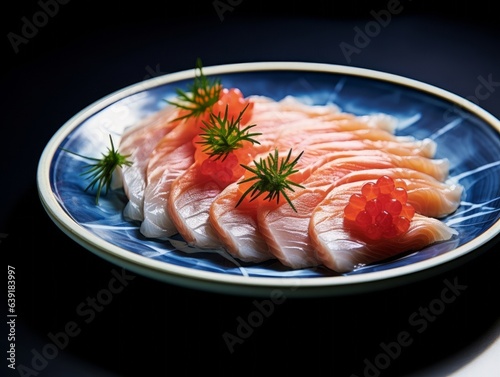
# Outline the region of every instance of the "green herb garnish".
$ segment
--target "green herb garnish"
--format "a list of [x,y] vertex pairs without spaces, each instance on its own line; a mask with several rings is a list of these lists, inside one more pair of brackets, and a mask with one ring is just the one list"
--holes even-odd
[[215,157],[215,160],[222,158],[223,161],[230,152],[242,147],[242,141],[260,144],[254,137],[262,134],[260,133],[249,133],[250,129],[256,126],[255,124],[247,126],[240,130],[240,125],[242,117],[248,105],[241,111],[236,119],[228,119],[228,105],[226,105],[224,116],[216,115],[212,112],[208,122],[203,121],[204,127],[200,128],[204,132],[199,135],[203,140],[196,143],[204,145],[203,152],[207,153],[211,157]]
[[201,59],[198,58],[196,62],[195,75],[193,83],[188,86],[189,91],[187,92],[180,89],[176,89],[177,97],[177,101],[172,101],[166,100],[166,102],[179,108],[186,111],[187,113],[175,119],[175,121],[184,119],[192,116],[197,117],[203,114],[206,110],[211,108],[219,99],[222,88],[222,84],[218,78],[210,80],[204,74],[202,70],[202,64]]
[[255,167],[251,167],[244,165],[240,165],[255,175],[238,182],[238,184],[255,181],[243,194],[237,203],[236,207],[240,204],[247,195],[250,194],[250,201],[254,200],[265,193],[267,193],[264,199],[271,201],[276,198],[276,203],[279,203],[281,194],[285,198],[295,212],[298,212],[287,195],[286,190],[294,191],[293,186],[303,188],[305,187],[288,179],[291,174],[298,172],[294,168],[303,153],[302,151],[293,161],[290,161],[291,157],[292,149],[290,149],[286,158],[279,160],[278,149],[275,149],[274,156],[271,152],[265,160],[261,158],[259,162],[254,161]]
[[87,178],[91,180],[90,184],[85,188],[85,191],[92,189],[97,185],[96,196],[96,205],[98,205],[101,192],[104,188],[105,194],[108,192],[112,179],[113,173],[117,167],[127,166],[131,166],[132,162],[127,159],[130,155],[122,155],[115,149],[111,135],[109,135],[111,145],[108,149],[107,154],[102,153],[103,157],[101,159],[84,156],[69,150],[62,148],[61,149],[67,152],[95,162],[94,164],[89,164],[89,168],[79,175],[88,176]]

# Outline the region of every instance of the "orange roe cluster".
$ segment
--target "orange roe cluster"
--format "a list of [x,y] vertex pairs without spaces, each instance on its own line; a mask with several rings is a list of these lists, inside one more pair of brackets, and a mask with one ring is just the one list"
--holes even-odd
[[252,115],[254,103],[244,98],[244,96],[240,89],[236,88],[223,88],[220,93],[219,100],[213,105],[212,109],[212,113],[216,114],[224,114],[227,105],[228,109],[228,119],[235,119],[239,116],[240,112],[246,108],[241,120],[241,124],[246,124],[250,119]]
[[370,239],[375,240],[392,238],[400,235],[408,231],[411,220],[415,213],[415,209],[407,200],[408,196],[405,184],[403,180],[394,180],[388,176],[382,176],[375,182],[368,182],[363,185],[360,194],[352,194],[344,210],[344,217],[349,220],[354,222],[357,227]]
[[217,183],[222,188],[237,180],[244,174],[245,170],[240,164],[248,164],[252,157],[251,150],[251,144],[244,142],[245,146],[232,152],[228,153],[226,157],[218,159],[210,158],[209,155],[199,150],[196,153],[197,157],[197,161],[201,164],[199,172],[203,175],[209,177]]
[[[212,179],[222,188],[237,180],[246,171],[240,164],[248,164],[251,160],[253,156],[252,151],[252,144],[246,141],[241,142],[241,147],[220,158],[210,158],[209,154],[205,153],[199,143],[202,139],[197,134],[192,141],[195,147],[195,160],[200,166],[200,173]],[[213,114],[224,114],[227,105],[228,115],[228,119],[237,118],[242,111],[245,110],[241,119],[241,124],[246,124],[250,119],[252,115],[254,103],[245,98],[240,89],[236,88],[222,88],[219,99],[213,106],[211,110]]]

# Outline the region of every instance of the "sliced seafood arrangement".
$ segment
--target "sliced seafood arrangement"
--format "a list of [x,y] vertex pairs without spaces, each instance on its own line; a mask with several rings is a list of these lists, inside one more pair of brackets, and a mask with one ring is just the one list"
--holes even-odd
[[438,145],[432,140],[396,135],[397,119],[385,114],[357,115],[345,112],[335,105],[308,105],[289,95],[279,100],[257,95],[246,96],[236,87],[225,88],[217,79],[211,80],[204,76],[200,65],[189,91],[178,90],[177,97],[167,101],[164,109],[125,130],[117,149],[127,160],[120,170],[124,190],[128,201],[123,212],[125,219],[140,222],[140,232],[145,238],[167,239],[178,233],[189,245],[201,250],[223,250],[239,261],[257,263],[275,259],[292,269],[322,266],[341,273],[452,238],[457,232],[439,219],[454,212],[460,204],[463,187],[449,180],[448,160],[435,158]]

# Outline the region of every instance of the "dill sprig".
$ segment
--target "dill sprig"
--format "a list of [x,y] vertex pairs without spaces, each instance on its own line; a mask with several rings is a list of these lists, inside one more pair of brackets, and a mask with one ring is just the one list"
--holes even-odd
[[243,115],[248,105],[248,103],[239,114],[237,118],[228,119],[228,106],[227,104],[222,118],[219,114],[210,113],[209,122],[203,121],[204,127],[200,127],[202,132],[199,136],[203,139],[197,143],[205,146],[203,152],[207,153],[211,157],[215,157],[215,161],[221,158],[224,160],[230,152],[242,147],[242,142],[247,141],[253,144],[261,144],[253,138],[262,133],[250,133],[250,129],[256,126],[255,124],[247,126],[240,130],[241,120]]
[[176,89],[177,97],[177,101],[172,101],[166,100],[166,102],[179,108],[186,111],[185,114],[175,119],[175,121],[191,117],[198,117],[203,114],[206,110],[211,108],[219,99],[222,88],[220,78],[210,79],[205,76],[203,72],[201,59],[198,58],[196,62],[195,73],[195,77],[191,85],[188,86],[188,91],[185,91],[179,88]]
[[87,176],[87,179],[91,179],[91,181],[84,191],[93,190],[97,184],[96,195],[96,205],[98,205],[102,189],[107,193],[111,184],[113,173],[117,167],[127,166],[131,166],[132,162],[127,159],[130,155],[122,155],[115,149],[111,134],[109,136],[111,146],[108,149],[107,153],[102,153],[102,158],[87,157],[64,148],[60,148],[67,152],[78,156],[88,160],[95,161],[95,164],[88,164],[89,168],[79,175]]
[[275,149],[274,154],[270,153],[264,161],[261,157],[260,162],[254,161],[255,167],[251,167],[244,165],[240,165],[255,175],[238,182],[238,184],[255,181],[243,194],[237,203],[236,207],[240,204],[247,195],[250,194],[250,201],[254,200],[265,193],[268,193],[263,199],[271,201],[276,198],[276,203],[279,203],[281,194],[296,213],[297,211],[286,193],[286,190],[294,191],[293,186],[302,188],[305,187],[288,179],[290,175],[297,172],[294,168],[303,153],[302,151],[292,162],[291,157],[292,149],[290,149],[286,158],[279,160],[278,149]]

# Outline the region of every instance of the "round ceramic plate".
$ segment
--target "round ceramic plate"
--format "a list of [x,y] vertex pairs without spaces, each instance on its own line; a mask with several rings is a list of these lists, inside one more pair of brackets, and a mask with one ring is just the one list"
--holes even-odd
[[49,216],[67,235],[86,248],[109,261],[133,272],[166,282],[192,288],[232,294],[267,295],[276,290],[281,290],[291,296],[312,296],[346,294],[384,287],[424,277],[477,255],[481,247],[498,235],[500,228],[500,121],[471,102],[439,88],[399,76],[371,70],[324,64],[292,62],[262,62],[203,67],[205,76],[220,78],[224,87],[238,87],[245,96],[262,95],[278,100],[290,95],[308,104],[335,104],[343,111],[361,115],[384,112],[398,119],[397,135],[410,135],[419,139],[432,138],[437,144],[436,158],[447,158],[450,163],[450,176],[464,186],[464,194],[458,211],[442,220],[458,231],[458,237],[385,262],[366,266],[345,274],[336,273],[321,267],[297,270],[288,269],[275,261],[258,264],[241,263],[216,253],[204,252],[187,247],[181,236],[166,240],[145,239],[139,232],[139,224],[125,220],[121,214],[127,200],[122,189],[111,190],[95,205],[95,193],[84,191],[88,183],[80,176],[89,162],[61,149],[66,149],[85,156],[99,157],[109,148],[109,134],[117,142],[125,129],[165,106],[165,99],[174,96],[178,88],[185,89],[195,77],[195,69],[157,77],[125,88],[98,101],[74,116],[51,138],[40,159],[37,178],[40,198]]

